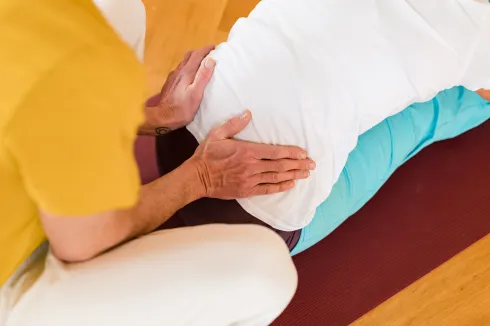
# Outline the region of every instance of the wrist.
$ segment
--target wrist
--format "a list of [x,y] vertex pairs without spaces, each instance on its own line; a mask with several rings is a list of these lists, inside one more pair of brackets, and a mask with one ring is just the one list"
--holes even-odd
[[169,132],[178,128],[172,126],[173,124],[171,114],[169,114],[168,110],[165,110],[159,106],[151,107],[145,106],[144,110],[145,122],[139,127],[138,132],[141,135],[145,135],[156,136],[165,134]]
[[185,117],[181,114],[177,114],[175,110],[171,108],[160,105],[154,107],[150,106],[145,106],[144,112],[145,114],[145,121],[143,125],[139,128],[139,135],[151,135],[155,136],[162,135],[181,128],[189,124],[192,120]]
[[185,162],[182,166],[191,177],[189,178],[193,179],[188,183],[192,184],[194,195],[198,197],[198,198],[209,197],[210,184],[208,175],[206,165],[202,160],[193,156]]
[[182,178],[182,182],[187,185],[186,192],[189,196],[189,200],[192,201],[197,200],[201,198],[206,197],[207,191],[206,183],[203,178],[202,168],[202,164],[197,160],[191,158],[182,164],[178,169],[181,174]]
[[149,124],[145,123],[138,128],[138,135],[143,136],[158,136],[166,134],[170,132],[175,129],[163,126],[157,127],[156,127]]

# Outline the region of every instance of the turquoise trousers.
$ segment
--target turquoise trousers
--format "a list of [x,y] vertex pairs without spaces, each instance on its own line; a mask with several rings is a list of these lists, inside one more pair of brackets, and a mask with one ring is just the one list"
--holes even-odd
[[412,105],[400,113],[387,119],[362,135],[355,150],[350,154],[346,165],[340,177],[334,186],[328,199],[319,206],[311,223],[303,229],[301,237],[292,254],[296,254],[309,248],[327,236],[371,199],[374,195],[394,172],[400,166],[427,146],[435,142],[455,137],[485,122],[490,116],[490,102],[486,101],[476,94],[461,87],[456,87],[439,93],[432,101]]

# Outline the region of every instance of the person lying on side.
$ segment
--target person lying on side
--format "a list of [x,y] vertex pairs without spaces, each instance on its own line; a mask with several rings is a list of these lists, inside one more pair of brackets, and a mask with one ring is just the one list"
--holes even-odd
[[[344,168],[327,199],[320,204],[311,223],[302,229],[288,232],[279,230],[275,230],[284,240],[293,254],[297,254],[311,247],[327,236],[371,199],[394,172],[399,167],[426,147],[435,142],[455,137],[481,124],[490,118],[490,91],[481,90],[476,93],[461,87],[455,87],[441,92],[433,99],[426,102],[413,104],[399,113],[386,119],[360,136],[356,148],[351,152]],[[160,227],[163,229],[219,223],[226,224],[255,224],[267,226],[264,222],[247,213],[237,202],[206,198],[192,203],[181,209],[166,223]],[[198,144],[190,132],[185,129],[180,129],[157,139],[157,156],[161,174],[166,174],[188,159],[192,159]],[[245,121],[241,127],[247,126]]]
[[[318,206],[328,198],[346,163],[349,153],[355,148],[359,136],[388,117],[394,115],[413,103],[430,100],[440,91],[456,86],[464,86],[471,90],[490,87],[490,4],[484,1],[470,0],[427,1],[423,0],[384,1],[265,0],[260,3],[247,19],[239,20],[233,28],[228,40],[209,55],[217,61],[216,71],[206,90],[200,109],[188,129],[199,143],[206,143],[206,134],[233,116],[243,113],[244,108],[250,108],[253,118],[250,124],[236,135],[236,139],[269,144],[293,145],[305,148],[316,163],[316,168],[308,179],[298,181],[295,188],[285,193],[263,196],[250,195],[237,201],[244,210],[277,230],[290,231],[301,229],[310,223]],[[204,168],[203,180],[212,187]],[[276,168],[288,168],[275,161]]]

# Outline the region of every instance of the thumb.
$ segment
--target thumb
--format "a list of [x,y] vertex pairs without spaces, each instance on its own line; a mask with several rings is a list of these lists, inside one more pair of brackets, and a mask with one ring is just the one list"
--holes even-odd
[[207,85],[211,79],[216,65],[216,61],[210,57],[206,57],[201,64],[197,72],[193,82],[190,86],[191,90],[201,97],[202,96]]
[[227,139],[232,138],[239,133],[244,130],[251,120],[251,113],[248,109],[244,113],[229,120],[223,124],[223,125],[216,129],[213,136],[217,139]]

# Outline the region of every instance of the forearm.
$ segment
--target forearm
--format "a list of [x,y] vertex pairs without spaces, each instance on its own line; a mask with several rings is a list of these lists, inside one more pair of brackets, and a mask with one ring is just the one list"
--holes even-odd
[[[165,110],[158,107],[149,107],[148,104],[144,107],[145,120],[144,124],[139,127],[138,132],[139,135],[148,136],[155,136],[162,135],[174,130],[176,124],[173,117]],[[151,99],[146,102],[152,104]]]
[[202,197],[201,184],[197,170],[193,164],[188,161],[172,172],[142,187],[140,194],[140,199],[138,205],[129,211],[128,218],[128,236],[131,237],[137,236],[151,232],[166,221],[178,210],[190,203]]
[[170,218],[175,212],[189,203],[201,197],[202,193],[201,182],[194,164],[187,162],[172,172],[149,184],[142,187],[137,205],[130,209],[118,210],[87,216],[71,217],[57,216],[43,212],[41,214],[43,225],[50,242],[53,252],[58,258],[70,262],[76,262],[88,260],[111,248],[134,238],[151,232]]
[[111,241],[100,245],[100,248],[97,254],[123,242],[149,233],[153,231],[174,215],[174,213],[188,204],[202,197],[202,188],[200,178],[194,165],[188,161],[170,173],[142,187],[140,191],[140,197],[137,205],[132,209],[116,212],[110,224],[112,227],[108,229],[105,236],[111,238]]

